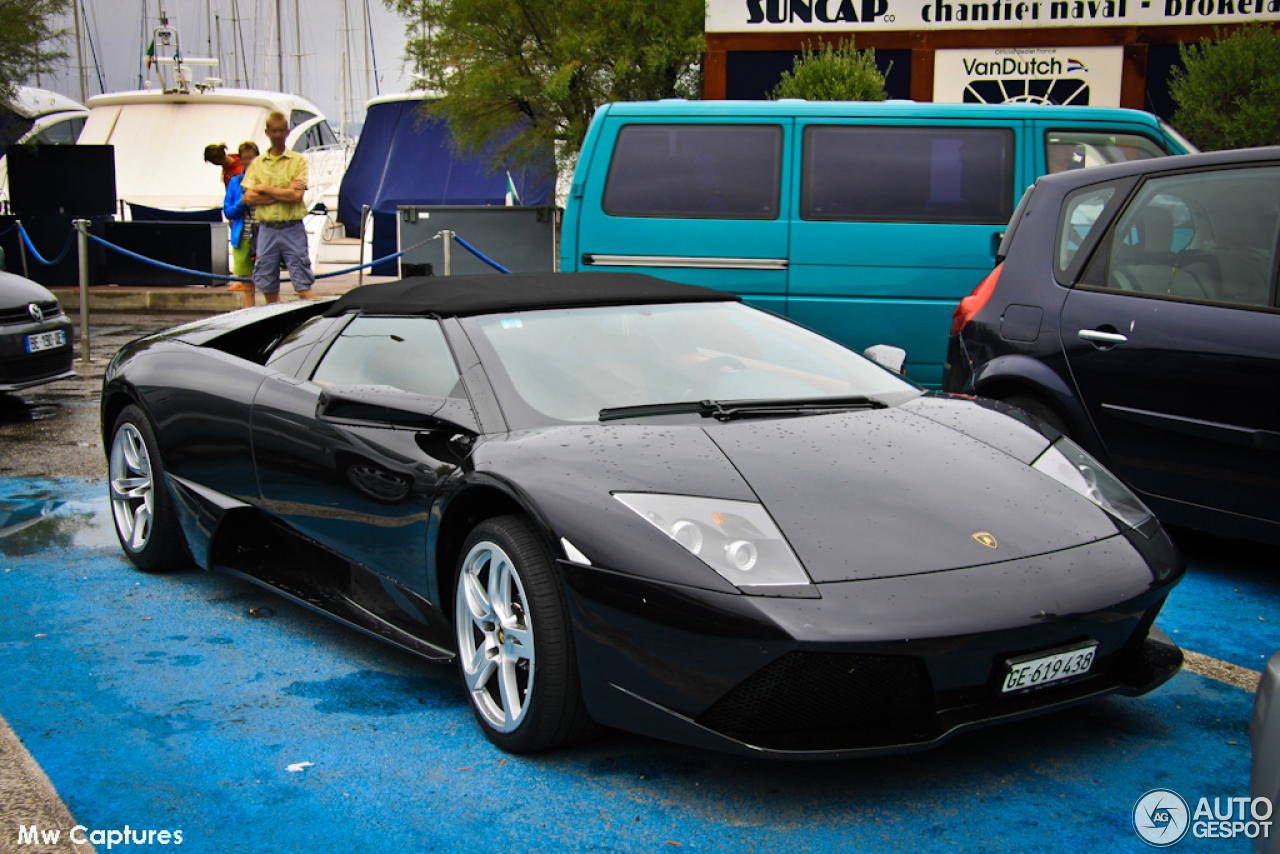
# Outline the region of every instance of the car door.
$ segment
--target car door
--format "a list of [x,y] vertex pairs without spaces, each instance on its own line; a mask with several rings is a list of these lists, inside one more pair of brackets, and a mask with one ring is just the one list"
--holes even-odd
[[[263,506],[300,533],[399,583],[421,590],[425,572],[428,524],[434,501],[465,455],[465,444],[454,441],[459,431],[453,424],[476,425],[453,358],[438,321],[423,317],[356,317],[332,341],[313,370],[300,377],[277,374],[264,383],[253,402],[252,437]],[[439,427],[397,427],[375,410],[362,416],[360,406],[350,407],[345,415],[324,412],[325,392],[372,396],[420,412],[438,412]]]
[[931,118],[885,120],[884,118],[798,117],[795,133],[802,152],[795,165],[789,286],[787,313],[791,318],[858,351],[874,344],[891,344],[907,350],[907,375],[928,386],[940,387],[954,307],[992,270],[1001,235],[1029,178],[1021,152],[1022,121],[979,120],[947,125]]
[[1067,296],[1061,312],[1062,343],[1073,380],[1117,472],[1143,493],[1280,522],[1280,311],[1275,300],[1280,164],[1153,176],[1137,187],[1079,283]]
[[646,273],[657,277],[739,293],[749,302],[780,313],[784,312],[787,285],[789,169],[791,118],[697,116],[696,120],[649,116],[610,116],[594,150],[611,153],[606,162],[594,163],[581,189],[577,185],[579,262],[583,269]]

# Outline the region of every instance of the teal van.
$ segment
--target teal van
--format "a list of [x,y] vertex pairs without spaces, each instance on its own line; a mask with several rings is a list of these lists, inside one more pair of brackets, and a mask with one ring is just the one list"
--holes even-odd
[[1024,189],[1046,172],[1195,151],[1194,147],[1151,113],[1114,108],[890,102],[724,101],[664,101],[607,104],[597,111],[583,144],[563,222],[560,269],[633,271],[734,292],[749,302],[788,317],[859,351],[873,344],[890,344],[907,350],[907,375],[926,386],[940,387],[953,309],[992,269],[1002,234]]

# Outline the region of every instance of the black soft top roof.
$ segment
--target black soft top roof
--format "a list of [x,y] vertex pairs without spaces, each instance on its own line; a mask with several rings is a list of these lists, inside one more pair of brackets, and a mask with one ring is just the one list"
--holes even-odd
[[552,308],[704,302],[739,301],[736,295],[712,289],[666,281],[642,274],[626,273],[579,272],[575,273],[529,273],[409,278],[393,282],[368,285],[350,291],[334,302],[325,313],[334,316],[354,311],[366,314],[427,314],[441,316],[464,316]]

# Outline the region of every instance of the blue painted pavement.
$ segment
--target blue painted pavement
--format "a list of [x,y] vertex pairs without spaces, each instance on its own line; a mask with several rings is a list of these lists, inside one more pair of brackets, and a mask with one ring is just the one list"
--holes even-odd
[[[575,749],[534,757],[507,757],[480,736],[452,667],[423,662],[242,582],[195,571],[151,577],[133,570],[116,547],[103,482],[7,480],[0,486],[0,711],[40,763],[79,822],[92,829],[182,830],[184,852],[520,851],[893,852],[1146,851],[1130,827],[1133,804],[1146,790],[1166,786],[1192,799],[1247,795],[1250,693],[1185,672],[1147,698],[1111,699],[1022,723],[959,736],[938,750],[902,757],[803,765],[746,760],[616,733]],[[1210,542],[1194,555],[1192,576],[1174,593],[1160,624],[1189,648],[1255,668],[1280,643],[1275,550],[1220,551]],[[1247,851],[1247,843],[1187,838],[1177,847],[1190,851]],[[157,844],[116,846],[113,851],[173,851]],[[250,616],[253,608],[275,609],[268,620]],[[314,763],[292,774],[288,765]]]

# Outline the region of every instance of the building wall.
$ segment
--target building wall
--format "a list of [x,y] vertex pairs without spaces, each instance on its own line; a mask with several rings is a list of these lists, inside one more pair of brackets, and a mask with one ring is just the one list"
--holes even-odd
[[1280,0],[995,0],[986,3],[951,0],[707,0],[706,98],[763,99],[804,47],[854,38],[858,49],[874,48],[882,70],[893,64],[886,81],[890,97],[929,101],[1038,100],[1146,109],[1167,118],[1174,110],[1168,91],[1168,73],[1180,64],[1177,45],[1235,31],[1245,21],[1260,19],[1280,23]]

